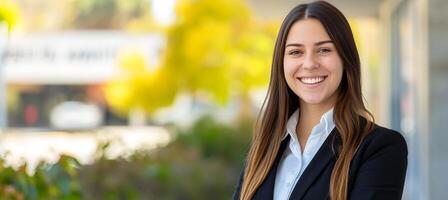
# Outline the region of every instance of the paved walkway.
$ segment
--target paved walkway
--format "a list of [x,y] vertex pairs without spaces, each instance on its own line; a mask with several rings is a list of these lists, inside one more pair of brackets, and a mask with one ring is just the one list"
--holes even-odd
[[144,149],[151,149],[165,145],[171,140],[170,135],[166,129],[159,127],[105,127],[101,129],[88,132],[77,132],[73,133],[61,132],[24,132],[20,130],[11,130],[0,134],[0,155],[1,159],[5,160],[5,165],[16,167],[23,165],[26,161],[28,173],[32,174],[36,166],[40,161],[44,161],[48,163],[53,163],[57,162],[61,154],[67,154],[75,157],[83,164],[89,163],[94,160],[97,147],[101,142],[110,141],[110,145],[106,150],[106,157],[113,159],[120,156],[130,156],[134,151]]

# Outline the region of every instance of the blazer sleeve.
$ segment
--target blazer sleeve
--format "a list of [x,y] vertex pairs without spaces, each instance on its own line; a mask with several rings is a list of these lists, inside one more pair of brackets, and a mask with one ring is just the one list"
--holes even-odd
[[[351,191],[349,193],[349,199],[354,200],[401,200],[406,173],[407,165],[407,156],[408,154],[406,141],[400,133],[384,128],[380,128],[375,131],[375,129],[372,133],[376,132],[365,145],[355,176]],[[361,150],[362,145],[359,150]]]
[[243,180],[244,175],[244,171],[245,167],[244,165],[240,173],[239,179],[234,192],[233,195],[232,199],[235,200],[239,200],[240,198],[241,188]]

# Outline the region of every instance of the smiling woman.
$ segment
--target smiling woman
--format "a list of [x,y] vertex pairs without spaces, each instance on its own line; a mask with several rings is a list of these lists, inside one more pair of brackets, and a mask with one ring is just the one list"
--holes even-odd
[[328,110],[334,105],[337,96],[335,92],[341,81],[343,68],[342,61],[337,52],[333,43],[321,23],[315,19],[301,20],[293,24],[288,35],[286,42],[286,46],[284,60],[284,73],[286,81],[289,87],[299,97],[303,104],[317,105],[322,106],[324,110]]
[[370,112],[365,108],[362,96],[360,60],[351,29],[344,15],[335,7],[323,0],[300,5],[291,10],[284,20],[279,32],[275,46],[269,87],[265,102],[255,127],[252,143],[234,195],[234,200],[265,199],[281,200],[286,199],[330,199],[335,200],[358,199],[401,199],[407,166],[407,145],[402,135],[395,131],[376,125]]

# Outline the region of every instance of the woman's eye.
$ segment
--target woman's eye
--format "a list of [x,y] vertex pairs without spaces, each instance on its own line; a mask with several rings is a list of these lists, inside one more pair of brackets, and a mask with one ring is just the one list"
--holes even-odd
[[323,48],[319,49],[318,50],[318,54],[324,55],[330,53],[331,51],[331,49]]
[[302,53],[302,52],[297,50],[293,50],[289,52],[289,55],[301,55]]

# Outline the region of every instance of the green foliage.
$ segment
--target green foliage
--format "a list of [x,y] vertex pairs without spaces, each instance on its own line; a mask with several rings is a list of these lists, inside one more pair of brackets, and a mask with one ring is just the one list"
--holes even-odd
[[75,158],[69,156],[63,155],[60,159],[57,164],[47,164],[41,163],[37,166],[33,175],[29,175],[26,171],[26,165],[21,166],[18,170],[8,167],[4,167],[4,163],[0,159],[0,199],[12,199],[47,200],[56,199],[65,200],[80,199],[81,197],[79,182],[75,181],[78,175],[77,168],[79,164]]
[[108,160],[103,157],[93,164],[83,167],[80,171],[85,199],[230,199],[241,168],[243,159],[249,143],[251,124],[251,120],[243,120],[232,126],[221,125],[209,117],[203,117],[191,129],[178,132],[177,138],[167,146],[151,152],[137,152],[127,159]]
[[221,160],[229,164],[241,162],[245,155],[241,153],[247,151],[248,143],[251,133],[251,119],[240,119],[235,126],[227,126],[220,124],[213,120],[213,118],[205,116],[199,120],[192,129],[184,132],[181,132],[176,142],[180,145],[189,148],[199,149],[201,154],[200,156],[206,159],[214,159]]
[[244,157],[248,149],[252,120],[248,119],[236,121],[233,125],[224,125],[215,121],[210,117],[203,117],[193,127],[187,130],[174,129],[177,133],[176,139],[168,145],[149,152],[145,151],[134,152],[130,157],[112,160],[105,158],[104,153],[108,147],[108,142],[98,147],[97,159],[94,163],[87,165],[79,165],[75,159],[64,155],[56,164],[39,164],[34,175],[28,175],[25,171],[26,166],[22,166],[17,170],[7,167],[0,168],[0,199],[29,199],[33,200],[48,199],[134,199],[230,199],[239,175]]

